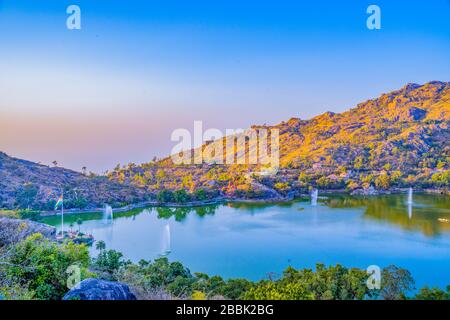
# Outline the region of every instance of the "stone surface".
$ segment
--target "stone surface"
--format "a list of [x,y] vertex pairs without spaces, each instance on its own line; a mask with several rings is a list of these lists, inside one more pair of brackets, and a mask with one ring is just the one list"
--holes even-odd
[[56,232],[56,228],[45,224],[32,221],[28,220],[12,219],[8,218],[0,218],[0,246],[7,245],[21,241],[33,234],[38,233],[42,234],[45,237],[51,239],[55,239]]
[[409,118],[414,121],[418,121],[424,119],[426,115],[426,111],[422,109],[415,107],[411,107],[408,112]]
[[63,298],[63,300],[136,300],[135,295],[130,291],[128,286],[125,284],[117,282],[113,282],[91,278],[84,280],[78,285],[69,291]]

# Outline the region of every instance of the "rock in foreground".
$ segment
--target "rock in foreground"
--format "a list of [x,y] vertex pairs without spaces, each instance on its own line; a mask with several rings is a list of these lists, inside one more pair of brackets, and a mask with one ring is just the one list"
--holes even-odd
[[83,281],[77,286],[68,292],[63,298],[63,300],[137,300],[134,294],[130,292],[129,287],[125,284],[117,282],[113,282],[91,278]]

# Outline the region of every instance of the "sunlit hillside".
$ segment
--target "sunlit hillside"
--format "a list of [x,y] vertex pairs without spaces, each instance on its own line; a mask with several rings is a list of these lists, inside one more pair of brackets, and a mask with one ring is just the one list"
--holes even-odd
[[[274,126],[253,126],[252,129],[278,129],[280,134],[280,170],[268,170],[267,166],[249,165],[220,165],[211,163],[200,165],[174,165],[170,158],[138,166],[134,164],[118,167],[109,174],[110,179],[122,183],[136,185],[156,192],[164,188],[192,191],[202,188],[230,196],[255,197],[282,196],[292,192],[297,193],[304,192],[313,187],[355,190],[372,186],[378,189],[388,189],[392,187],[404,187],[412,185],[421,188],[444,188],[449,186],[450,138],[450,83],[434,81],[424,85],[408,84],[399,90],[384,94],[378,98],[367,101],[346,112],[339,114],[328,112],[308,120],[294,118]],[[206,160],[210,155],[206,145],[202,147]],[[245,156],[252,152],[250,147],[246,149]],[[221,143],[225,146],[224,141],[220,140],[213,143]],[[238,154],[243,150],[233,149]],[[227,158],[225,149],[222,157]],[[266,170],[272,174],[262,174]]]

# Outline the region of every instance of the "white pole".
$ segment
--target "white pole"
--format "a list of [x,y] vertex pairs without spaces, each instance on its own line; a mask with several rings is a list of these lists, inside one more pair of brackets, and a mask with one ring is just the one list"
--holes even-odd
[[64,194],[62,191],[62,204],[61,209],[62,207],[61,216],[61,229],[62,239],[64,239]]

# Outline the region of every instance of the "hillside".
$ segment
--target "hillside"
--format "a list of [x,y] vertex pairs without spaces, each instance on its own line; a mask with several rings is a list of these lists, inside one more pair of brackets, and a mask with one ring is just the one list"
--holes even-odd
[[28,208],[44,210],[52,210],[63,189],[66,201],[65,205],[69,208],[83,208],[101,206],[105,203],[118,204],[144,200],[144,195],[143,191],[132,186],[126,186],[110,181],[105,177],[101,177],[95,176],[89,177],[77,172],[63,168],[46,166],[23,160],[10,157],[4,153],[0,152],[0,208],[5,208],[9,209],[20,208],[24,209]]
[[[213,163],[174,165],[170,157],[140,165],[131,163],[123,166],[119,165],[104,176],[86,176],[80,173],[62,168],[45,166],[0,154],[0,208],[30,208],[44,210],[51,210],[62,189],[65,189],[66,206],[70,208],[98,207],[106,203],[118,206],[157,198],[160,202],[182,202],[219,197],[275,199],[307,193],[313,188],[326,189],[345,189],[350,192],[364,190],[373,187],[379,190],[387,190],[397,187],[433,188],[448,189],[450,182],[450,83],[434,81],[423,85],[409,84],[400,89],[360,104],[346,112],[339,114],[328,112],[308,120],[294,118],[274,126],[253,126],[252,129],[278,129],[280,134],[280,166],[275,168],[259,165],[222,165]],[[242,150],[235,148],[233,157],[237,158]],[[201,147],[207,159],[207,144]],[[242,155],[247,157],[251,151],[249,147]],[[223,139],[211,143],[223,143]]]
[[[169,158],[139,166],[132,164],[123,167],[119,166],[108,175],[111,180],[126,184],[132,184],[156,192],[162,189],[185,189],[190,192],[200,189],[211,190],[219,194],[238,197],[259,197],[276,196],[271,190],[282,194],[307,192],[310,188],[355,190],[372,186],[378,189],[412,186],[424,188],[444,188],[449,186],[450,138],[450,83],[434,81],[424,85],[408,84],[399,90],[384,94],[378,98],[367,101],[346,112],[339,114],[328,112],[308,120],[294,118],[274,126],[253,126],[252,128],[280,129],[280,168],[275,175],[264,175],[259,173],[265,169],[257,165],[214,165],[208,164],[175,166]],[[249,150],[245,150],[248,157]]]

